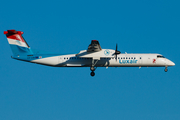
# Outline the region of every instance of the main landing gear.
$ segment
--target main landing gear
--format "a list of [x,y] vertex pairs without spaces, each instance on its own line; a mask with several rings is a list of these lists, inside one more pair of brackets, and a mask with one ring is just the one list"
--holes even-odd
[[92,65],[92,67],[90,67],[90,70],[93,71],[89,74],[93,77],[95,75],[95,71],[94,73],[95,69]]
[[95,71],[97,67],[95,69],[95,66],[98,61],[97,59],[96,62],[93,58],[92,62],[92,66],[90,67],[91,73],[90,74],[92,77],[95,76],[95,72],[93,71]]
[[166,66],[164,70],[166,73],[168,70]]

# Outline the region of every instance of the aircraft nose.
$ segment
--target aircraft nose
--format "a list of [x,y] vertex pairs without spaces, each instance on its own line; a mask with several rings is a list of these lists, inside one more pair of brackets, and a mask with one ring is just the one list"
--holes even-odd
[[171,61],[169,61],[169,65],[171,66],[175,66],[175,63]]

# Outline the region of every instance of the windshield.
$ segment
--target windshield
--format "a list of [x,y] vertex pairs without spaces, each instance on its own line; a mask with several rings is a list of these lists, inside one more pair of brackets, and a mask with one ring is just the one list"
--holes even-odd
[[165,58],[165,57],[161,55],[157,55],[157,58]]

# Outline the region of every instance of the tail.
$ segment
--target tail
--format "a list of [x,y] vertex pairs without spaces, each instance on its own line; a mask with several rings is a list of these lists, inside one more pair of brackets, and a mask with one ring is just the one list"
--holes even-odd
[[5,34],[10,45],[12,51],[15,56],[24,55],[32,55],[33,53],[29,46],[25,40],[22,36],[23,32],[14,30],[6,30],[8,31],[4,31],[4,35]]

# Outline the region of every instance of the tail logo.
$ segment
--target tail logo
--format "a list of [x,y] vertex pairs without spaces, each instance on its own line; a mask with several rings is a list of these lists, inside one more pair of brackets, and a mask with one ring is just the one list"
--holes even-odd
[[22,36],[23,32],[14,30],[6,30],[8,31],[4,31],[4,33],[6,36],[11,48],[13,53],[15,54],[13,55],[21,55],[19,54],[23,55],[32,54],[32,51],[31,51],[29,46]]

